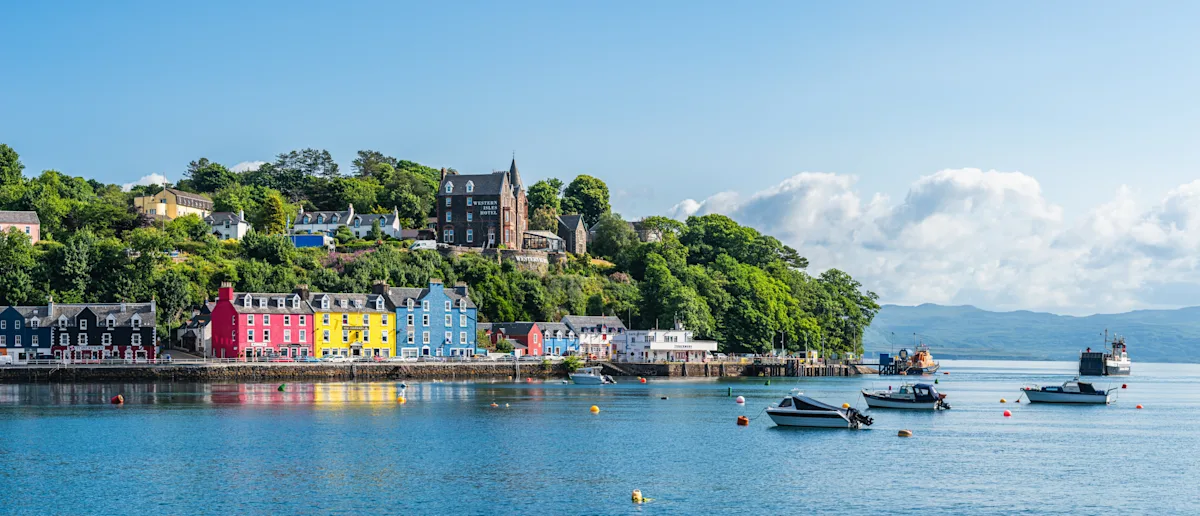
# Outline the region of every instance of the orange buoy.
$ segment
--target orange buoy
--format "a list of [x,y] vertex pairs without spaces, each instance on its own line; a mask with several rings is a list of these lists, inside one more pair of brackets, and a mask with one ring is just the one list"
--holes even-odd
[[1003,416],[1006,417],[1011,417],[1012,413],[1008,410],[1006,410],[1003,412]]
[[909,430],[899,430],[898,435],[898,437],[912,437],[913,433]]
[[497,408],[499,405],[496,403],[492,403],[490,406],[493,408]]
[[646,378],[640,378],[640,383],[644,384],[647,383],[647,382]]
[[951,373],[947,372],[943,372],[944,375],[948,375]]
[[1122,384],[1122,389],[1127,389],[1127,384]]
[[113,396],[110,400],[110,404],[120,405],[124,403],[124,399],[122,395],[118,394],[119,395]]
[[1144,407],[1140,404],[1136,406],[1136,409],[1141,409]]
[[596,414],[600,412],[600,410],[598,406],[597,406],[594,405],[590,407],[590,411],[591,413]]
[[397,398],[397,402],[400,404],[405,404],[407,401],[405,397],[404,396],[400,396]]
[[750,419],[745,416],[738,416],[737,421],[737,425],[740,426],[748,426],[749,424],[749,420]]
[[1001,398],[1000,401],[1000,403],[1006,403],[1006,399],[1005,398]]

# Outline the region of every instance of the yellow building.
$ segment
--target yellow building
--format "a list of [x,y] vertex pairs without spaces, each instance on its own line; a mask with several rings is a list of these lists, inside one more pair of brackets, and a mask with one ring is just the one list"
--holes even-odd
[[395,333],[395,314],[388,306],[385,296],[376,294],[339,294],[319,293],[313,295],[310,302],[315,312],[315,322],[313,340],[315,356],[322,358],[338,356],[352,358],[378,357],[384,359],[396,356]]
[[168,188],[154,195],[138,197],[134,198],[134,207],[140,213],[156,218],[173,219],[191,214],[196,214],[202,219],[213,211],[213,200],[201,195]]

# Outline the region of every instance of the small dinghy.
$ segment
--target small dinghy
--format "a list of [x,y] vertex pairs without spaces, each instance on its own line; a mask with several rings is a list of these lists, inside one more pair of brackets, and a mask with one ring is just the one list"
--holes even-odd
[[844,428],[855,429],[871,425],[873,421],[871,417],[864,415],[854,408],[840,408],[826,404],[803,395],[796,393],[784,398],[777,406],[765,409],[768,415],[778,426],[801,427]]
[[862,390],[862,394],[869,408],[911,409],[928,410],[951,409],[950,405],[945,402],[946,395],[938,393],[932,384],[922,384],[904,383],[898,390],[874,391]]
[[1059,386],[1027,386],[1022,389],[1023,394],[1028,398],[1030,402],[1051,403],[1087,404],[1107,404],[1115,401],[1118,390],[1117,388],[1103,389],[1096,389],[1091,383],[1081,382],[1077,377]]

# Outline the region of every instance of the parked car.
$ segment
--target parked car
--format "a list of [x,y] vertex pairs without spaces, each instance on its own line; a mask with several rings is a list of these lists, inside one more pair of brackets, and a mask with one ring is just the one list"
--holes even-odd
[[310,363],[314,363],[321,362],[319,361],[321,360],[316,357],[312,356],[305,356],[298,360],[300,362]]
[[423,250],[437,250],[438,246],[436,240],[416,240],[409,248],[410,251]]
[[333,363],[343,363],[350,362],[350,359],[348,357],[335,355],[335,356],[326,357],[322,360]]
[[517,358],[513,355],[509,354],[505,354],[503,355],[499,355],[496,360],[502,361],[509,362],[517,360]]
[[14,365],[13,357],[10,355],[0,355],[0,365]]

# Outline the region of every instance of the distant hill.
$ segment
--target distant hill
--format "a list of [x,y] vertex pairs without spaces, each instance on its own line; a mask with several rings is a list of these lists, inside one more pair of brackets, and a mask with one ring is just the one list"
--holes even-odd
[[1077,360],[1079,351],[1089,346],[1096,350],[1102,347],[1105,328],[1126,338],[1131,359],[1135,362],[1200,362],[1200,306],[1171,310],[1142,310],[1117,314],[1102,314],[1080,317],[1026,311],[992,312],[969,306],[948,306],[924,304],[917,306],[884,305],[864,335],[864,345],[869,357],[903,347],[912,348],[916,339],[929,344],[936,359],[1000,359]]

